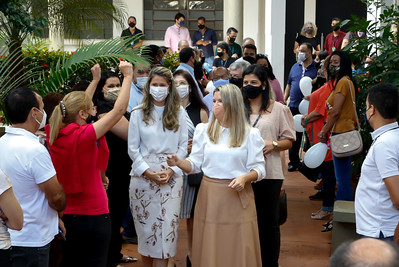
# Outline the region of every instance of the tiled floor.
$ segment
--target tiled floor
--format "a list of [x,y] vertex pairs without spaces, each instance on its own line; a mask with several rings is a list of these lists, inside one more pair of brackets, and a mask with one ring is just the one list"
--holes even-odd
[[[313,188],[313,183],[308,180],[298,172],[286,173],[286,179],[284,183],[288,199],[288,217],[287,221],[281,228],[281,246],[280,259],[279,263],[281,267],[323,267],[328,265],[330,253],[331,237],[331,232],[324,233],[320,232],[322,225],[325,221],[310,220],[311,213],[318,210],[321,206],[321,201],[310,201],[308,197],[316,192]],[[185,221],[182,219],[179,231],[178,251],[175,259],[176,267],[185,267],[185,260],[187,249],[187,238]],[[140,258],[137,252],[137,245],[124,244],[123,253]],[[137,262],[123,265],[127,267],[142,267],[141,259]]]

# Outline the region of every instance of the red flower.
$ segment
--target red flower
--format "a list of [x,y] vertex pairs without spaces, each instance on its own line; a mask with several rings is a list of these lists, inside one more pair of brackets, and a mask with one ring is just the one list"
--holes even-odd
[[360,92],[360,88],[358,88],[358,92]]
[[120,61],[124,61],[124,59],[120,57],[119,58]]
[[49,67],[49,65],[45,63],[44,62],[43,67]]

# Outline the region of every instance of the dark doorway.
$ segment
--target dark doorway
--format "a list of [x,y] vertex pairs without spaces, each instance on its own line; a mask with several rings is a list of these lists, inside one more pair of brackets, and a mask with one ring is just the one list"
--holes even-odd
[[296,57],[293,51],[294,45],[295,40],[301,29],[303,25],[304,21],[304,0],[286,0],[286,18],[285,41],[285,45],[284,76],[284,83],[281,85],[285,88],[289,73],[291,68],[296,62]]
[[[316,6],[316,24],[318,28],[318,37],[323,33],[324,39],[331,31],[331,21],[333,17],[338,17],[342,20],[351,19],[351,14],[355,14],[359,17],[367,17],[367,9],[366,4],[359,0],[335,0],[333,1],[317,1]],[[342,30],[347,33],[347,27],[343,26]],[[321,50],[324,50],[324,47],[321,47]]]

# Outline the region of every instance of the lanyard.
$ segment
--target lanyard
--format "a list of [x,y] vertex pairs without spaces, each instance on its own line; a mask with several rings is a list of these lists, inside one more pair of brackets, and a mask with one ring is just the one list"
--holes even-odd
[[261,116],[261,112],[255,121],[253,125],[253,127],[255,127],[259,120]]

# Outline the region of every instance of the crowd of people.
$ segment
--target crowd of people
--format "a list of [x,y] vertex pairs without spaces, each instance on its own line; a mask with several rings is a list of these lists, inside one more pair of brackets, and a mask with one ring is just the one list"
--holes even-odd
[[[187,219],[188,245],[187,266],[203,267],[236,266],[279,266],[281,217],[280,202],[284,178],[285,152],[289,150],[288,171],[297,171],[301,161],[301,139],[311,144],[328,143],[330,137],[357,130],[358,117],[355,105],[356,86],[349,54],[342,50],[345,33],[340,30],[338,17],[332,20],[332,32],[327,36],[323,52],[315,37],[318,28],[311,22],[305,22],[293,47],[298,61],[292,66],[284,92],[267,55],[259,54],[254,40],[246,37],[241,47],[236,41],[238,31],[233,26],[227,29],[225,41],[218,43],[215,32],[206,26],[206,17],[199,17],[192,41],[182,13],[175,15],[175,24],[166,30],[164,48],[149,44],[149,63],[133,65],[122,60],[119,65],[121,76],[114,71],[102,70],[98,64],[92,66],[92,83],[76,87],[66,95],[52,94],[43,98],[30,88],[23,87],[12,90],[6,97],[5,111],[11,123],[0,141],[0,149],[8,152],[0,154],[0,266],[116,266],[139,260],[121,253],[122,242],[137,237],[138,251],[144,266],[166,266],[176,254],[180,219]],[[369,90],[364,117],[373,129],[373,143],[364,162],[355,200],[356,208],[357,231],[361,236],[393,241],[399,239],[399,199],[398,110],[398,89],[388,84],[379,84]],[[350,156],[337,156],[329,148],[323,162],[317,169],[322,186],[319,196],[323,201],[321,209],[311,214],[311,219],[327,220],[325,231],[332,230],[332,215],[335,200],[353,201]],[[345,249],[338,249],[331,266],[352,266],[340,264],[355,254],[355,244],[347,243]],[[136,18],[132,16],[128,21],[129,27],[122,32],[122,37],[141,36],[129,46],[143,46],[141,32],[136,26]],[[173,72],[162,65],[164,53],[179,52],[180,66]],[[301,121],[305,133],[295,131],[293,115],[300,114],[300,104],[303,99],[310,100],[308,109]],[[303,76],[314,80],[311,96],[303,96],[300,85]],[[398,249],[390,244],[385,253]],[[365,37],[357,32],[358,39]]]

